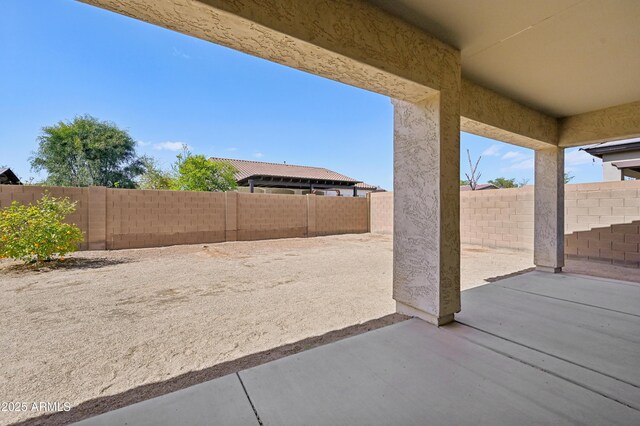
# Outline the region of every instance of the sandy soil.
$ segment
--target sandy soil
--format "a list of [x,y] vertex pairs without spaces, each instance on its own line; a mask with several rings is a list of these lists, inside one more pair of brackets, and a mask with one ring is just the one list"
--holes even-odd
[[[60,424],[193,384],[356,333],[404,319],[394,313],[391,291],[392,242],[390,236],[364,234],[313,238],[213,244],[105,252],[80,252],[67,259],[62,267],[37,271],[16,269],[9,261],[0,261],[0,401],[29,402],[37,401],[66,402],[77,408],[33,423]],[[485,283],[484,279],[510,273],[531,267],[531,254],[466,246],[462,258],[463,289]],[[25,413],[0,412],[0,425],[44,415],[30,411]]]

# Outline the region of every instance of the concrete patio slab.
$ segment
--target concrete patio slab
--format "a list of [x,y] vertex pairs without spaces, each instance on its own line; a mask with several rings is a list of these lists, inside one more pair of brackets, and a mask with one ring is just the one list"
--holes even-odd
[[402,424],[407,425],[509,425],[530,423],[543,424],[637,424],[640,420],[640,412],[567,381],[478,345],[443,328],[437,328],[417,319],[411,320],[267,364],[239,373],[264,425]]
[[[455,318],[458,322],[507,340],[600,373],[637,387],[640,386],[640,317],[618,311],[629,308],[626,303],[617,310],[610,301],[602,302],[607,308],[601,308],[583,304],[578,300],[587,300],[597,304],[596,298],[586,296],[581,292],[570,301],[530,293],[532,287],[549,290],[548,283],[554,283],[562,297],[567,297],[570,292],[551,274],[531,273],[519,277],[507,279],[493,285],[481,287],[463,292],[463,311]],[[592,280],[588,283],[580,279],[586,290],[598,284],[614,294],[617,289],[629,290],[628,302],[640,303],[640,287],[615,285],[599,280]],[[514,290],[505,286],[521,288],[526,286],[528,292]],[[603,289],[603,299],[607,299]]]
[[207,425],[251,425],[255,426],[259,424],[236,373],[178,391],[87,419],[75,424],[85,426],[118,426],[131,425],[142,426],[175,425],[194,426]]
[[447,330],[489,349],[499,354],[515,359],[568,381],[575,383],[597,393],[631,407],[640,410],[640,388],[578,365],[521,345],[455,322]]
[[598,278],[569,274],[554,274],[550,275],[542,272],[532,272],[496,282],[499,286],[549,297],[602,308],[633,315],[640,316],[640,287],[639,283],[626,282],[603,278]]

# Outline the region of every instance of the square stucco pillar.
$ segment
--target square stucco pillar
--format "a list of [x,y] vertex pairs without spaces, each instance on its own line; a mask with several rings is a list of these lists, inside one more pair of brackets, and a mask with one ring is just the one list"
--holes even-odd
[[564,264],[564,148],[554,147],[535,151],[535,182],[534,205],[534,262],[536,269],[549,272],[560,272]]
[[453,321],[454,313],[460,312],[460,235],[459,204],[460,134],[459,91],[442,91],[418,103],[394,100],[394,240],[393,298],[397,301],[397,312],[421,318],[437,326]]

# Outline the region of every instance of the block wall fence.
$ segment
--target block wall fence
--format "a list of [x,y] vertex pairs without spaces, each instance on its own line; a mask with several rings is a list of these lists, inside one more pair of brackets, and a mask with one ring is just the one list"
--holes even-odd
[[77,203],[76,210],[67,220],[78,225],[85,235],[85,240],[81,245],[82,250],[96,250],[152,247],[182,244],[189,244],[316,236],[349,233],[364,233],[369,231],[369,207],[367,198],[344,198],[309,195],[251,194],[232,192],[223,193],[114,189],[100,187],[76,188],[0,185],[0,208],[8,206],[13,200],[26,204],[36,202],[46,189],[54,197],[66,197]]
[[[640,180],[565,185],[565,257],[583,259],[640,267]],[[493,248],[509,248],[528,251],[533,249],[534,215],[534,186],[527,186],[523,188],[460,192],[461,242]],[[393,193],[373,193],[370,197],[371,233],[393,233]]]
[[[374,232],[391,234],[393,230],[393,192],[371,193],[367,198],[331,197],[307,195],[254,194],[233,192],[221,193],[112,189],[101,187],[77,188],[0,185],[0,209],[15,200],[25,204],[37,201],[45,190],[55,197],[67,197],[78,203],[76,211],[68,218],[69,222],[77,224],[86,235],[80,249],[116,249],[278,238],[307,237],[337,234]],[[640,267],[640,180],[587,184],[565,185],[565,256]],[[533,250],[533,185],[524,188],[461,192],[461,242],[487,247]]]

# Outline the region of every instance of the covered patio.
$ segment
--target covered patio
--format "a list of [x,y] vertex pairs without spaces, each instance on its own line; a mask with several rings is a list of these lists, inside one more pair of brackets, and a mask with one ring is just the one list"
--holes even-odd
[[[640,289],[632,284],[559,274],[564,264],[564,148],[640,136],[640,3],[604,0],[539,2],[502,0],[464,1],[409,0],[393,1],[334,0],[310,1],[286,0],[82,0],[104,8],[337,81],[389,96],[394,106],[394,257],[393,294],[398,311],[415,319],[297,355],[93,419],[91,423],[210,423],[212,418],[221,424],[396,424],[639,423],[639,316]],[[535,215],[534,262],[538,271],[460,294],[460,130],[535,150]]]
[[632,425],[640,422],[640,284],[568,274],[530,272],[462,292],[464,312],[456,316],[455,322],[439,328],[418,319],[412,319],[330,344],[85,420],[81,425],[116,425],[201,424],[232,425],[441,424],[472,425],[555,424],[609,424]]
[[634,71],[640,67],[640,3],[610,0],[543,2],[500,0],[467,1],[405,0],[390,2],[374,0],[325,0],[312,2],[293,0],[160,0],[81,0],[87,3],[307,72],[391,97],[394,108],[393,154],[394,168],[394,273],[393,294],[398,311],[437,325],[449,323],[460,310],[460,131],[464,131],[535,150],[535,214],[534,263],[540,271],[560,272],[564,263],[564,148],[640,136],[640,74]]

